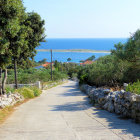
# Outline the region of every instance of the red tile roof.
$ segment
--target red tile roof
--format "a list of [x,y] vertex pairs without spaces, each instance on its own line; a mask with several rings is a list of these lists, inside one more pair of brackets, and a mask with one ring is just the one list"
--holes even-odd
[[79,64],[82,65],[89,65],[95,63],[93,62],[95,61],[87,60],[84,62]]
[[51,65],[51,62],[45,62],[47,63],[41,65],[44,67],[48,67],[47,66]]

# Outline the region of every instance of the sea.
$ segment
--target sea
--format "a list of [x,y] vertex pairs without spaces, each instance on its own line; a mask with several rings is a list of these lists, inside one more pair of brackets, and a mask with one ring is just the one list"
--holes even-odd
[[[62,39],[57,38],[53,39],[48,38],[47,40],[46,38],[46,42],[42,42],[40,46],[36,48],[38,49],[36,50],[41,49],[52,49],[53,55],[53,61],[58,60],[56,61],[63,62],[67,62],[67,59],[70,58],[71,58],[71,62],[79,63],[81,60],[85,60],[93,55],[95,55],[95,59],[97,59],[100,57],[107,55],[111,54],[109,53],[97,53],[79,52],[53,52],[53,50],[58,49],[62,50],[69,49],[86,49],[95,50],[110,51],[111,49],[115,49],[114,46],[115,44],[120,43],[118,42],[125,43],[127,40],[127,38],[91,38],[90,39],[84,38],[79,38],[71,39],[73,38],[67,39],[60,38]],[[37,61],[37,62],[45,58],[46,58],[49,63],[51,60],[51,53],[49,52],[40,52],[38,51],[36,56],[35,57],[35,61]]]

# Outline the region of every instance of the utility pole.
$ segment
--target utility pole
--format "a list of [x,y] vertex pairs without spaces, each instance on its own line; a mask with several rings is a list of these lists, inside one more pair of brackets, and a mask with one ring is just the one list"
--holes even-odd
[[15,89],[19,88],[18,87],[17,80],[17,63],[15,58],[14,61],[14,66],[15,78]]
[[51,80],[53,80],[52,73],[52,48],[51,51]]

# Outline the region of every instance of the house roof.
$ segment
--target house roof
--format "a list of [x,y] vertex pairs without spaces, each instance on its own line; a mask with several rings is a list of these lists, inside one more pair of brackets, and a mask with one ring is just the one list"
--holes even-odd
[[48,67],[47,66],[51,65],[51,62],[45,62],[47,63],[41,65],[44,67]]
[[87,65],[95,63],[93,62],[95,61],[87,60],[84,62],[79,64],[82,65]]

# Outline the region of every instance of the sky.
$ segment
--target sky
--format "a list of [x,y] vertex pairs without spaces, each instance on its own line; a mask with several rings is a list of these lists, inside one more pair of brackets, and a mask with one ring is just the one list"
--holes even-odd
[[41,15],[42,19],[46,20],[45,21],[46,34],[48,38],[125,38],[129,37],[131,33],[133,33],[138,29],[140,28],[140,15],[139,17],[140,11],[140,0],[23,0],[27,11],[28,12],[34,11]]

